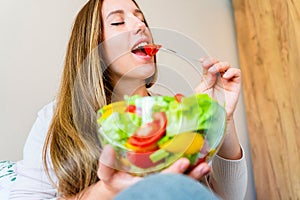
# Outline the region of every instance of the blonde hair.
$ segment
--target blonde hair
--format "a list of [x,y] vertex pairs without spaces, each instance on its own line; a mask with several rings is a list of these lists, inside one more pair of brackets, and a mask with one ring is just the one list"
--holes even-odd
[[[43,159],[46,171],[49,176],[49,166],[53,166],[54,171],[58,179],[58,190],[60,194],[66,197],[73,196],[84,190],[85,188],[98,181],[97,173],[98,167],[98,161],[101,151],[101,147],[97,135],[96,112],[98,109],[110,102],[110,97],[112,93],[112,85],[108,74],[101,58],[101,53],[97,47],[103,40],[103,30],[101,14],[101,9],[103,0],[89,0],[80,11],[77,16],[74,23],[66,54],[64,69],[53,118],[45,141],[43,153]],[[146,80],[147,86],[149,88],[156,76],[156,74]],[[47,156],[50,151],[51,163]]]

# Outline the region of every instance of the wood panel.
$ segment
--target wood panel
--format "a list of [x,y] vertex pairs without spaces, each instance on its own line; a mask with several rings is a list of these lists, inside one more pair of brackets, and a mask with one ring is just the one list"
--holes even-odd
[[237,36],[240,62],[243,78],[243,84],[250,142],[257,199],[300,199],[300,0],[233,0],[234,13],[236,24]]

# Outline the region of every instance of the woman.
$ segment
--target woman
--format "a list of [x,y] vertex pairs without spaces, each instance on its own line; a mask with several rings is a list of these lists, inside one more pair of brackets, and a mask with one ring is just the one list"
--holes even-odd
[[[79,13],[75,21],[67,52],[61,86],[57,99],[41,110],[24,147],[24,161],[17,163],[18,177],[11,194],[11,199],[18,198],[24,199],[37,198],[47,199],[56,198],[60,196],[66,199],[80,198],[85,199],[99,198],[104,199],[112,199],[121,191],[140,181],[141,178],[110,168],[108,164],[112,160],[113,154],[111,147],[105,147],[101,154],[99,142],[96,135],[96,111],[103,106],[113,101],[117,101],[125,95],[131,95],[138,94],[144,96],[150,95],[147,90],[155,79],[156,70],[155,58],[136,52],[136,47],[146,43],[152,43],[153,40],[144,17],[137,4],[131,0],[90,0]],[[233,118],[233,114],[238,99],[241,82],[239,69],[230,68],[228,63],[209,58],[204,58],[199,61],[203,66],[203,79],[194,91],[200,93],[208,93],[213,96],[216,91],[224,91],[226,98],[227,124],[226,137],[218,154],[213,161],[212,172],[207,181],[211,188],[223,198],[234,199],[244,198],[246,184],[246,171],[245,160],[236,133]],[[187,169],[190,162],[183,157],[161,173],[184,173]],[[186,175],[198,181],[211,171],[207,163],[202,163]],[[219,72],[224,72],[221,78]]]

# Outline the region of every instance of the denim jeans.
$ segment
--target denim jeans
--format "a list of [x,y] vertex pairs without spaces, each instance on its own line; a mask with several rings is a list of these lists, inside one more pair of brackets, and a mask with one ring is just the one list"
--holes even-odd
[[180,174],[155,174],[147,177],[130,187],[126,189],[121,192],[116,196],[115,200],[198,200],[202,199],[213,200],[219,200],[219,198],[214,194],[205,186],[199,182],[184,175]]

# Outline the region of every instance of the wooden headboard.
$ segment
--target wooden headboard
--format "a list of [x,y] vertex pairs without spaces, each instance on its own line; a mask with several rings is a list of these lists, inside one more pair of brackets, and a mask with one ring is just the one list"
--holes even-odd
[[255,185],[256,185],[257,199],[300,199],[300,76],[300,1],[296,0],[265,0],[261,1],[253,0],[233,0],[234,13],[237,33],[239,54],[243,79],[243,85],[248,123],[248,128],[252,157]]

